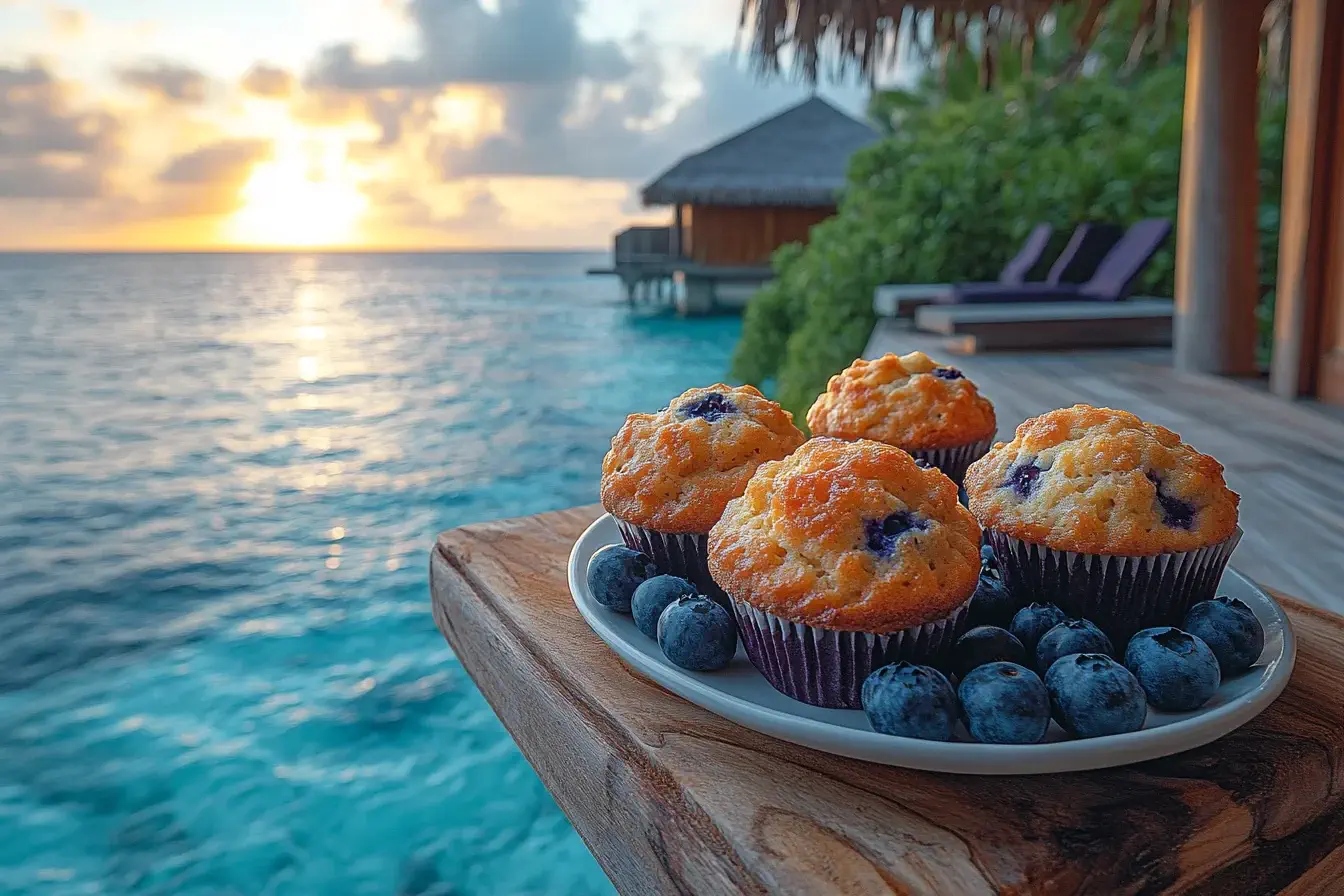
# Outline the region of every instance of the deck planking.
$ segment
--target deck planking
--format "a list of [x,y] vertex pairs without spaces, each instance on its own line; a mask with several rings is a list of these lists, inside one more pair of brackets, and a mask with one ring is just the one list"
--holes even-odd
[[1289,591],[1313,605],[1344,614],[1344,420],[1316,409],[1311,402],[1285,402],[1254,384],[1172,370],[1169,350],[1147,349],[988,354],[948,358],[939,337],[916,331],[899,322],[882,320],[873,333],[864,354],[870,358],[889,352],[924,351],[961,368],[996,405],[1000,439],[1009,439],[1018,422],[1052,409],[1080,402],[1123,409],[1178,432],[1189,443],[1223,462],[1229,485],[1242,496],[1241,517],[1244,535],[1231,563],[1264,584]]

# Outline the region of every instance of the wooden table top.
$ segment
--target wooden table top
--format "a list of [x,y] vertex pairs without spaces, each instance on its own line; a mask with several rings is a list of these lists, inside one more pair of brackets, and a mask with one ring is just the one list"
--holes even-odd
[[1283,597],[1299,638],[1300,651],[1290,686],[1277,702],[1251,723],[1208,747],[1126,768],[1049,776],[976,777],[910,771],[824,754],[749,731],[682,700],[627,668],[585,624],[569,597],[566,567],[570,547],[600,509],[586,508],[481,524],[444,533],[431,555],[434,618],[475,681],[615,884],[623,893],[909,893],[913,894],[1068,893],[1342,894],[1344,886],[1344,619]]

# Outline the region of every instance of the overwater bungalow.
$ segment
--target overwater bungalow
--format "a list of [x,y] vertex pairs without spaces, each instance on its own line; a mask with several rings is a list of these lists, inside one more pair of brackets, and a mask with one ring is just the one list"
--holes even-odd
[[678,302],[683,313],[698,314],[743,307],[751,293],[770,277],[769,261],[772,251],[790,242],[806,242],[811,227],[834,214],[838,196],[845,183],[848,161],[853,152],[879,138],[875,130],[815,96],[677,162],[642,188],[641,196],[645,206],[672,206],[672,223],[666,227],[631,227],[615,237],[614,268],[631,296],[676,277],[685,285]]

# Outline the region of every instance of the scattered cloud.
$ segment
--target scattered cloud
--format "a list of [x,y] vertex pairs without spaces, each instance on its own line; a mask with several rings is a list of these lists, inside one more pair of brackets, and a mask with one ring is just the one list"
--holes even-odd
[[174,157],[158,174],[157,181],[166,188],[157,212],[164,216],[223,214],[234,211],[242,205],[241,192],[256,165],[271,158],[274,148],[269,141],[252,139],[231,139],[216,142]]
[[157,180],[164,183],[196,184],[244,178],[254,164],[269,157],[271,153],[271,145],[268,141],[253,139],[233,139],[221,141],[177,156],[159,173]]
[[119,121],[106,112],[74,109],[67,86],[55,78],[43,65],[33,62],[22,68],[0,67],[0,198],[91,198],[104,194],[106,174],[118,156]]
[[119,69],[116,74],[123,84],[160,98],[168,102],[193,105],[203,103],[206,99],[209,87],[209,79],[199,70],[180,64],[164,62],[154,62]]
[[579,0],[500,0],[494,13],[469,0],[411,0],[407,13],[419,37],[419,55],[378,61],[362,61],[355,46],[347,42],[324,49],[308,80],[314,87],[353,91],[438,88],[452,84],[487,84],[498,85],[547,84],[590,78],[599,81],[616,81],[628,74],[631,65],[616,43],[610,41],[588,42],[581,37],[577,23]]
[[257,63],[248,70],[242,79],[241,86],[249,94],[263,98],[276,99],[288,98],[294,92],[295,82],[294,76],[285,69],[263,63]]

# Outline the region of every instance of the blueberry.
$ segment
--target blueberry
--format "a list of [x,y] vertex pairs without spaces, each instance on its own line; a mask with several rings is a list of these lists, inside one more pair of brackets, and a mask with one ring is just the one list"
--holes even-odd
[[958,689],[963,719],[972,738],[981,743],[1018,744],[1038,743],[1045,735],[1051,716],[1051,705],[1046,686],[1035,673],[1019,664],[1011,662],[994,662],[974,669],[962,681]]
[[864,529],[865,533],[865,545],[869,551],[883,558],[891,557],[895,553],[897,543],[901,536],[911,531],[922,531],[928,527],[928,521],[910,511],[903,510],[894,512],[879,520],[866,520]]
[[1043,676],[1058,658],[1071,654],[1086,653],[1112,654],[1113,648],[1111,641],[1095,624],[1088,620],[1071,619],[1058,624],[1046,631],[1038,641],[1035,654],[1037,671]]
[[646,555],[620,545],[608,545],[593,555],[587,567],[587,584],[594,599],[607,608],[629,614],[634,592],[641,583],[658,574],[656,567]]
[[1189,529],[1193,526],[1194,517],[1196,510],[1194,505],[1165,492],[1161,478],[1154,471],[1150,471],[1146,474],[1149,481],[1154,484],[1156,491],[1156,498],[1162,513],[1164,524],[1174,528]]
[[1068,732],[1082,739],[1138,731],[1144,725],[1147,709],[1144,692],[1135,676],[1131,672],[1108,656],[1092,653],[1081,653],[1062,657],[1051,666],[1045,676],[1045,683],[1052,704],[1054,719]]
[[976,589],[971,599],[968,614],[968,621],[971,626],[991,625],[1002,627],[1009,625],[1019,606],[1018,602],[1004,583],[997,578],[981,574]]
[[703,596],[695,595],[677,598],[664,609],[657,622],[657,639],[667,659],[679,667],[692,671],[713,671],[725,667],[735,655],[737,644],[737,631],[732,617],[727,610],[711,599]]
[[950,741],[954,733],[958,712],[957,697],[951,685],[942,673],[931,667],[900,662],[879,668],[870,674],[864,682],[861,694],[863,707],[874,730],[880,733],[930,740]]
[[1219,595],[1214,599],[1196,604],[1191,608],[1184,621],[1184,630],[1203,640],[1213,652],[1218,661],[1222,677],[1226,678],[1243,672],[1258,661],[1264,646],[1264,630],[1253,612],[1243,601]]
[[682,578],[670,575],[658,575],[643,582],[635,589],[631,602],[631,609],[636,627],[646,636],[656,639],[659,618],[664,609],[677,598],[687,596],[694,596],[698,593],[694,585]]
[[1125,652],[1125,665],[1138,680],[1152,705],[1159,710],[1178,712],[1194,710],[1204,705],[1218,689],[1221,679],[1217,658],[1207,644],[1198,637],[1174,627],[1156,627],[1142,630],[1133,636]]
[[1042,471],[1034,462],[1026,462],[1009,470],[1003,487],[1010,487],[1021,497],[1025,498],[1031,494]]
[[964,678],[973,670],[986,664],[998,661],[1020,664],[1026,664],[1026,653],[1022,644],[1014,635],[1002,628],[986,625],[970,629],[957,640],[951,653],[950,668],[959,678]]
[[982,575],[991,575],[995,577],[999,577],[999,563],[991,545],[986,544],[981,547],[980,553],[981,559]]
[[679,415],[686,418],[700,418],[712,422],[730,414],[736,413],[737,409],[729,399],[721,393],[709,392],[681,406],[678,410]]
[[963,374],[958,368],[947,366],[939,366],[932,369],[932,374],[937,377],[948,380],[954,380],[963,378]]
[[1016,613],[1008,629],[1018,638],[1029,655],[1034,657],[1039,642],[1043,635],[1055,626],[1068,620],[1066,614],[1054,604],[1033,602]]

